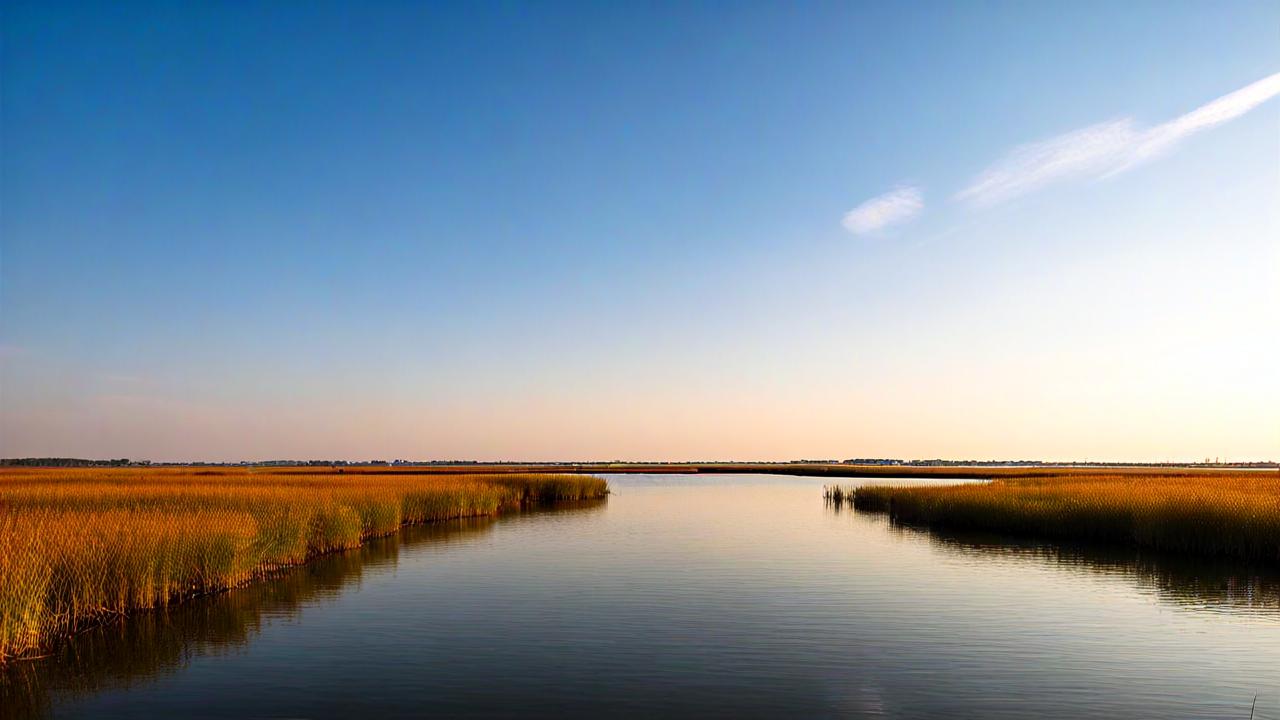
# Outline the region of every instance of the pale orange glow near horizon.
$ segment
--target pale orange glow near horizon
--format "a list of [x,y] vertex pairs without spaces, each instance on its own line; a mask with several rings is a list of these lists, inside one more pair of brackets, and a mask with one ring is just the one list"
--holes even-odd
[[[325,77],[284,56],[268,93],[320,84],[265,107],[239,90],[255,81],[175,84],[163,68],[133,61],[126,43],[98,36],[94,63],[41,63],[78,45],[56,41],[58,27],[36,22],[14,51],[23,73],[6,63],[6,96],[3,256],[0,266],[0,456],[234,461],[275,459],[676,460],[846,459],[855,457],[1133,461],[1280,460],[1280,88],[1273,42],[1246,61],[1237,53],[1188,56],[1180,33],[1159,64],[1129,42],[1076,61],[1043,63],[1053,82],[1004,75],[1010,53],[994,52],[987,72],[952,63],[955,77],[899,66],[908,82],[883,83],[884,64],[854,62],[851,46],[769,60],[796,65],[764,105],[709,91],[765,91],[756,78],[690,45],[685,62],[728,83],[705,82],[673,65],[631,85],[580,86],[552,72],[512,84],[506,68],[438,83],[381,84],[389,64],[375,63],[337,98]],[[95,76],[96,58],[114,53],[124,69]],[[423,69],[437,66],[430,47],[413,45]],[[48,68],[67,73],[64,84],[37,81]]]

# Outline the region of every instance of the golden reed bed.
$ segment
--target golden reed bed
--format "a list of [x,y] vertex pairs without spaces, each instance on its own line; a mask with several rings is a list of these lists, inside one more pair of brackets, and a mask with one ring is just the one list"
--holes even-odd
[[403,525],[494,514],[502,510],[543,502],[600,498],[609,492],[604,480],[584,475],[529,474],[477,475],[343,474],[325,470],[299,471],[156,469],[27,469],[0,471],[0,662],[40,654],[59,638],[112,617],[238,586],[317,555],[358,546],[367,538],[394,533]]
[[919,487],[877,485],[828,489],[828,498],[840,503],[851,500],[856,509],[888,513],[894,521],[960,530],[981,530],[1056,539],[1125,543],[1170,552],[1231,556],[1280,562],[1280,475],[1273,471],[1239,471],[1174,475],[1107,473],[993,480],[989,483]]

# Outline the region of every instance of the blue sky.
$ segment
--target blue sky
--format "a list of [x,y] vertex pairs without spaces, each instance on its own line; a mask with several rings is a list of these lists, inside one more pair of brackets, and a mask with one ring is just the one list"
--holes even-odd
[[288,457],[557,458],[1025,457],[1115,459],[1280,458],[1280,381],[1268,362],[1280,348],[1280,100],[1280,7],[1273,3],[678,4],[674,3],[280,3],[4,5],[0,285],[0,454],[205,459]]

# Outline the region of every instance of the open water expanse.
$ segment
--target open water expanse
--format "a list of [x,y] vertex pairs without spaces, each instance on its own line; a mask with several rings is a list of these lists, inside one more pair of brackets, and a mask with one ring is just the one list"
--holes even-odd
[[1280,579],[1274,569],[1212,561],[1179,561],[1129,550],[1035,544],[996,537],[950,536],[891,526],[885,518],[824,506],[821,479],[769,476],[609,476],[615,494],[605,502],[415,529],[287,573],[282,578],[86,633],[49,659],[18,664],[4,673],[1,715],[79,718],[166,718],[537,717],[1241,718],[1271,718],[1280,718]]

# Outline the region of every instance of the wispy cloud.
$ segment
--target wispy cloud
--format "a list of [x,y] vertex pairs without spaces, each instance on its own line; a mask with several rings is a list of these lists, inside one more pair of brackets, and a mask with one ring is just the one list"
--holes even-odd
[[1057,180],[1091,174],[1101,174],[1115,167],[1119,161],[1132,151],[1139,133],[1134,131],[1132,119],[1120,119],[1097,124],[1043,141],[1016,147],[1001,160],[978,175],[956,197],[979,206],[991,205],[1019,196]]
[[1143,134],[1126,164],[1111,172],[1119,172],[1168,151],[1184,138],[1194,133],[1214,127],[1241,116],[1259,105],[1280,94],[1280,72],[1270,76],[1213,101],[1171,121],[1155,127]]
[[955,197],[977,206],[988,206],[1008,200],[1059,180],[1111,177],[1167,153],[1192,134],[1211,128],[1240,116],[1280,93],[1280,72],[1215,100],[1173,120],[1148,128],[1139,128],[1132,118],[1121,118],[1101,123],[1045,140],[1016,147],[1002,159],[978,175]]
[[913,186],[900,186],[884,194],[865,201],[845,214],[841,224],[850,232],[859,235],[875,231],[887,226],[904,222],[916,216],[923,208],[923,199],[921,191]]

